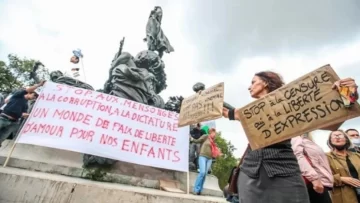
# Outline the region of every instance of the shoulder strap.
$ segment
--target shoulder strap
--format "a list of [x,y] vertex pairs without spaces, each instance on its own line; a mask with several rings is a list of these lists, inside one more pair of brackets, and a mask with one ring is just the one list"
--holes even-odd
[[241,168],[240,167],[243,162],[244,158],[247,154],[249,149],[250,149],[250,144],[248,144],[246,149],[244,153],[243,152],[243,156],[242,156],[238,165],[237,168]]

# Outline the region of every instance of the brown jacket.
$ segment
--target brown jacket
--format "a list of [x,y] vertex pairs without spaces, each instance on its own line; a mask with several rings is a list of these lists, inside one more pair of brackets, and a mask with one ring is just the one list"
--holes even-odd
[[202,156],[206,157],[210,159],[212,159],[212,154],[210,140],[208,136],[209,135],[203,135],[198,139],[191,139],[191,142],[196,143],[200,143],[201,145],[201,147],[199,155]]
[[[341,181],[340,177],[351,177],[346,161],[346,157],[340,156],[332,152],[328,152],[327,155],[329,161],[330,167],[334,176],[334,187],[332,191],[332,202],[335,203],[358,203],[357,199],[356,194],[353,187],[345,184]],[[360,176],[360,155],[356,153],[350,152],[348,152],[348,155],[351,162],[357,170],[357,171]]]

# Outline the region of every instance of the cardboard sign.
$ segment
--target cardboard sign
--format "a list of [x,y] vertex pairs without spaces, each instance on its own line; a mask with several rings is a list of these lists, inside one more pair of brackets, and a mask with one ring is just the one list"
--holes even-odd
[[344,104],[337,90],[332,89],[332,86],[339,78],[330,65],[326,65],[312,72],[307,74],[296,80],[257,100],[242,108],[238,111],[240,120],[243,127],[248,138],[250,145],[253,150],[265,147],[303,134],[307,132],[319,129],[334,129],[334,126],[340,127],[341,123],[349,119],[360,116],[360,107],[357,102],[352,108],[345,108]]
[[30,115],[19,134],[18,143],[37,145],[89,154],[132,163],[179,171],[188,172],[189,134],[189,127],[178,128],[177,124],[179,115],[177,113],[168,111],[103,93],[83,89],[55,83],[47,82],[38,98]]
[[180,127],[206,121],[217,119],[222,117],[223,102],[224,92],[224,83],[220,83],[204,90],[199,94],[193,95],[183,100],[180,111],[179,120],[178,126]]

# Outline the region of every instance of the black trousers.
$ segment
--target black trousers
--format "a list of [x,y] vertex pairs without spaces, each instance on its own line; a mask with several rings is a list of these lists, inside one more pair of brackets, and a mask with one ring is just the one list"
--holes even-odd
[[332,203],[332,201],[329,192],[330,188],[324,188],[324,192],[321,194],[317,193],[313,188],[313,186],[311,183],[307,185],[308,192],[310,200],[310,203]]

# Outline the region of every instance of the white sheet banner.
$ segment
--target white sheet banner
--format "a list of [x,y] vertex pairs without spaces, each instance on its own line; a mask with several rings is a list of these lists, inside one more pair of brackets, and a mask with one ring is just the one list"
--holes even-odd
[[26,123],[23,127],[19,136],[18,143],[30,144],[73,151],[83,153],[144,165],[180,171],[188,171],[189,133],[189,127],[177,128],[179,114],[121,98],[97,92],[55,83],[47,82],[44,87]]

